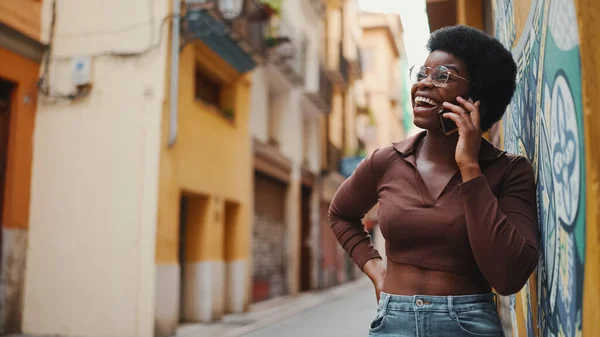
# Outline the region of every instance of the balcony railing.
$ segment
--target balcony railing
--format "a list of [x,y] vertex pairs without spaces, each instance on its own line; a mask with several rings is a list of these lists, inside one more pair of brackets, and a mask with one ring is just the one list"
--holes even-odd
[[232,24],[233,36],[242,44],[246,46],[247,51],[256,56],[262,57],[262,58],[266,57],[267,48],[266,35],[266,31],[268,27],[268,23],[265,12],[265,8],[259,2],[253,1],[248,1],[246,10],[248,14],[237,19]]
[[266,38],[267,52],[268,59],[296,84],[303,84],[306,70],[306,56],[308,44],[306,37],[296,30],[293,27],[284,17],[273,17],[270,22]]
[[353,74],[354,72],[356,78],[362,78],[362,53],[361,49],[357,47],[356,50],[357,57],[355,61],[353,62],[352,66]]
[[233,67],[237,72],[242,73],[252,70],[255,66],[256,62],[244,47],[240,44],[239,39],[234,37],[231,30],[231,27],[218,16],[213,9],[203,7],[194,3],[186,4],[185,14],[182,18],[181,27],[181,33],[183,41],[183,45],[196,41],[200,41]]
[[348,61],[344,56],[343,47],[343,43],[339,43],[339,70],[341,75],[343,79],[346,84],[349,83],[349,79],[350,65]]
[[326,69],[321,65],[319,68],[319,77],[318,81],[319,85],[316,91],[310,92],[306,94],[307,96],[323,113],[328,114],[330,113],[332,108],[333,90],[333,83],[330,78]]

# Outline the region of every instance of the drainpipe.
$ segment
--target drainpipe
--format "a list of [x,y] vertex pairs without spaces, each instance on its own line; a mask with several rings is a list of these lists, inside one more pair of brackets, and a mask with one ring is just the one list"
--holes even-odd
[[181,0],[172,0],[172,8],[173,14],[172,23],[171,50],[170,93],[170,113],[169,136],[169,140],[168,144],[172,148],[175,144],[177,139],[178,121],[178,96],[179,66],[180,16]]

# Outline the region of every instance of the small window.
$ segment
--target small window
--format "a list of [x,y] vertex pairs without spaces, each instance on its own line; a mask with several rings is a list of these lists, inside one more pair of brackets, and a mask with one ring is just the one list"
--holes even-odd
[[214,106],[216,110],[224,117],[230,120],[234,120],[234,115],[233,104],[235,100],[235,85],[227,85],[220,82],[202,71],[201,69],[197,68],[195,74],[195,99],[210,105]]
[[221,84],[209,78],[200,71],[196,69],[195,84],[195,98],[220,108]]

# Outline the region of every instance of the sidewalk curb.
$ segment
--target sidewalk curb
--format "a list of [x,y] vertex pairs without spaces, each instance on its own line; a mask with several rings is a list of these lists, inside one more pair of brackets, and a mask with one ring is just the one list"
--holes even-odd
[[[291,318],[301,313],[329,302],[335,301],[362,288],[369,287],[370,281],[365,277],[361,277],[356,280],[351,281],[328,289],[306,292],[283,300],[284,303],[271,305],[267,304],[266,308],[257,310],[248,314],[253,314],[259,316],[255,322],[237,328],[233,328],[229,331],[211,336],[212,337],[239,337],[252,332],[283,321]],[[186,333],[182,335],[175,335],[178,337],[200,337],[199,332],[192,328]],[[8,337],[32,337],[34,336],[19,334],[5,336]]]
[[358,279],[330,289],[310,292],[299,295],[295,301],[283,306],[292,308],[274,308],[278,313],[267,318],[245,326],[236,329],[219,336],[213,337],[239,337],[252,332],[291,318],[305,311],[319,306],[327,302],[334,301],[340,299],[346,295],[351,293],[370,284],[369,280],[365,276]]

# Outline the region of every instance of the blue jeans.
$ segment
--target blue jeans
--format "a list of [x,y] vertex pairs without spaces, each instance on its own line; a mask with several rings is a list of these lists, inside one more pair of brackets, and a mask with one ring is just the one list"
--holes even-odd
[[494,293],[477,295],[457,296],[404,296],[387,294],[382,291],[376,315],[370,326],[369,337],[504,337],[503,330],[496,306]]

